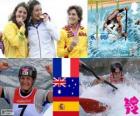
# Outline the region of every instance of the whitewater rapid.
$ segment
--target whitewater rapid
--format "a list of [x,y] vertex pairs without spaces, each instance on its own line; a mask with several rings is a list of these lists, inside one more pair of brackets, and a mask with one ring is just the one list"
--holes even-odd
[[[84,80],[89,81],[94,80],[93,77],[87,76],[86,78],[82,77],[81,78],[80,93],[80,97],[85,98],[89,98],[97,100],[108,105],[109,107],[107,111],[103,113],[89,114],[85,113],[83,109],[81,107],[80,116],[126,116],[126,110],[125,107],[125,103],[124,99],[127,98],[129,99],[133,97],[136,97],[139,101],[137,105],[139,107],[138,114],[136,116],[140,116],[140,89],[139,84],[140,80],[136,78],[131,78],[129,77],[133,75],[131,75],[127,73],[126,75],[125,73],[126,79],[129,79],[129,81],[125,83],[121,84],[116,84],[115,86],[119,89],[114,91],[113,90],[110,86],[109,86],[105,84],[100,84],[93,86],[89,86],[90,84],[89,85],[83,84],[83,82]],[[127,115],[128,116],[133,116],[135,115],[131,112],[131,113]],[[86,83],[88,83],[87,81]]]

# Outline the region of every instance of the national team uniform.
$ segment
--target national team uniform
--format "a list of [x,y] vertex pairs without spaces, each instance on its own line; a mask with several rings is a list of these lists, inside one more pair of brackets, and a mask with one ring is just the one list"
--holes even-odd
[[[77,58],[86,58],[88,55],[88,51],[87,47],[88,49],[87,34],[87,30],[82,26],[79,27],[76,32],[72,32],[72,30],[70,26],[68,25],[65,26],[65,27],[61,29],[60,36],[60,38],[58,42],[57,43],[57,53],[58,57],[62,57]],[[75,36],[77,36],[79,41],[77,45],[75,46],[71,52],[70,53],[67,49],[71,44],[74,37]]]

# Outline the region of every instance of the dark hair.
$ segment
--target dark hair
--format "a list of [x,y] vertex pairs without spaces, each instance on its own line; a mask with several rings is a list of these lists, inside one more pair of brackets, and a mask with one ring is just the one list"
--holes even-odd
[[118,62],[116,63],[111,64],[111,65],[110,69],[112,73],[116,71],[114,70],[117,68],[119,68],[122,73],[123,69],[123,68],[121,63]]
[[36,0],[31,0],[28,2],[29,10],[29,16],[31,17],[34,7],[34,6],[39,5],[40,5],[40,2]]
[[19,7],[24,7],[26,9],[27,13],[27,17],[25,21],[24,20],[26,30],[25,33],[26,36],[28,36],[28,32],[27,27],[29,18],[28,7],[26,3],[24,2],[20,3],[15,7],[15,8],[10,18],[9,17],[9,21],[11,21],[15,23],[17,25],[16,17],[16,13]]
[[83,11],[81,7],[80,6],[72,5],[74,6],[70,6],[67,11],[68,14],[72,9],[73,11],[73,8],[76,12],[79,18],[79,21],[77,22],[81,23],[82,19]]

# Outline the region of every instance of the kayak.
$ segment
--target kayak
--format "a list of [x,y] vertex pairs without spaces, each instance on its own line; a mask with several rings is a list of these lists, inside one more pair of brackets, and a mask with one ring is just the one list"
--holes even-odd
[[[128,100],[135,98],[139,100],[140,100],[140,92],[139,85],[135,84],[136,85],[121,84],[117,84],[115,85],[119,88],[115,92],[108,86],[100,84],[96,85],[92,87],[89,87],[82,91],[80,98],[80,104],[82,108],[84,111],[81,116],[85,116],[89,114],[93,115],[91,116],[96,116],[96,114],[104,114],[100,116],[103,116],[105,114],[108,116],[122,116],[126,115],[127,110],[126,109],[125,104],[125,99],[129,99]],[[127,116],[133,116],[133,114],[132,112],[128,112],[131,114]],[[140,102],[138,102],[137,106],[140,108]],[[136,112],[140,113],[140,109]],[[138,115],[135,116],[139,116],[139,113]]]
[[81,106],[84,110],[86,113],[98,113],[106,111],[108,107],[107,105],[96,100],[87,98],[81,98],[80,97],[79,102]]

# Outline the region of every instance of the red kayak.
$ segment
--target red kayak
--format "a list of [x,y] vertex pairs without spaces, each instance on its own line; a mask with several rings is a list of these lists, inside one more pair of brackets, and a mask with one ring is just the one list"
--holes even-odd
[[102,103],[96,100],[87,98],[81,98],[80,97],[79,102],[81,106],[84,110],[86,113],[100,113],[106,111],[108,107],[108,105]]

